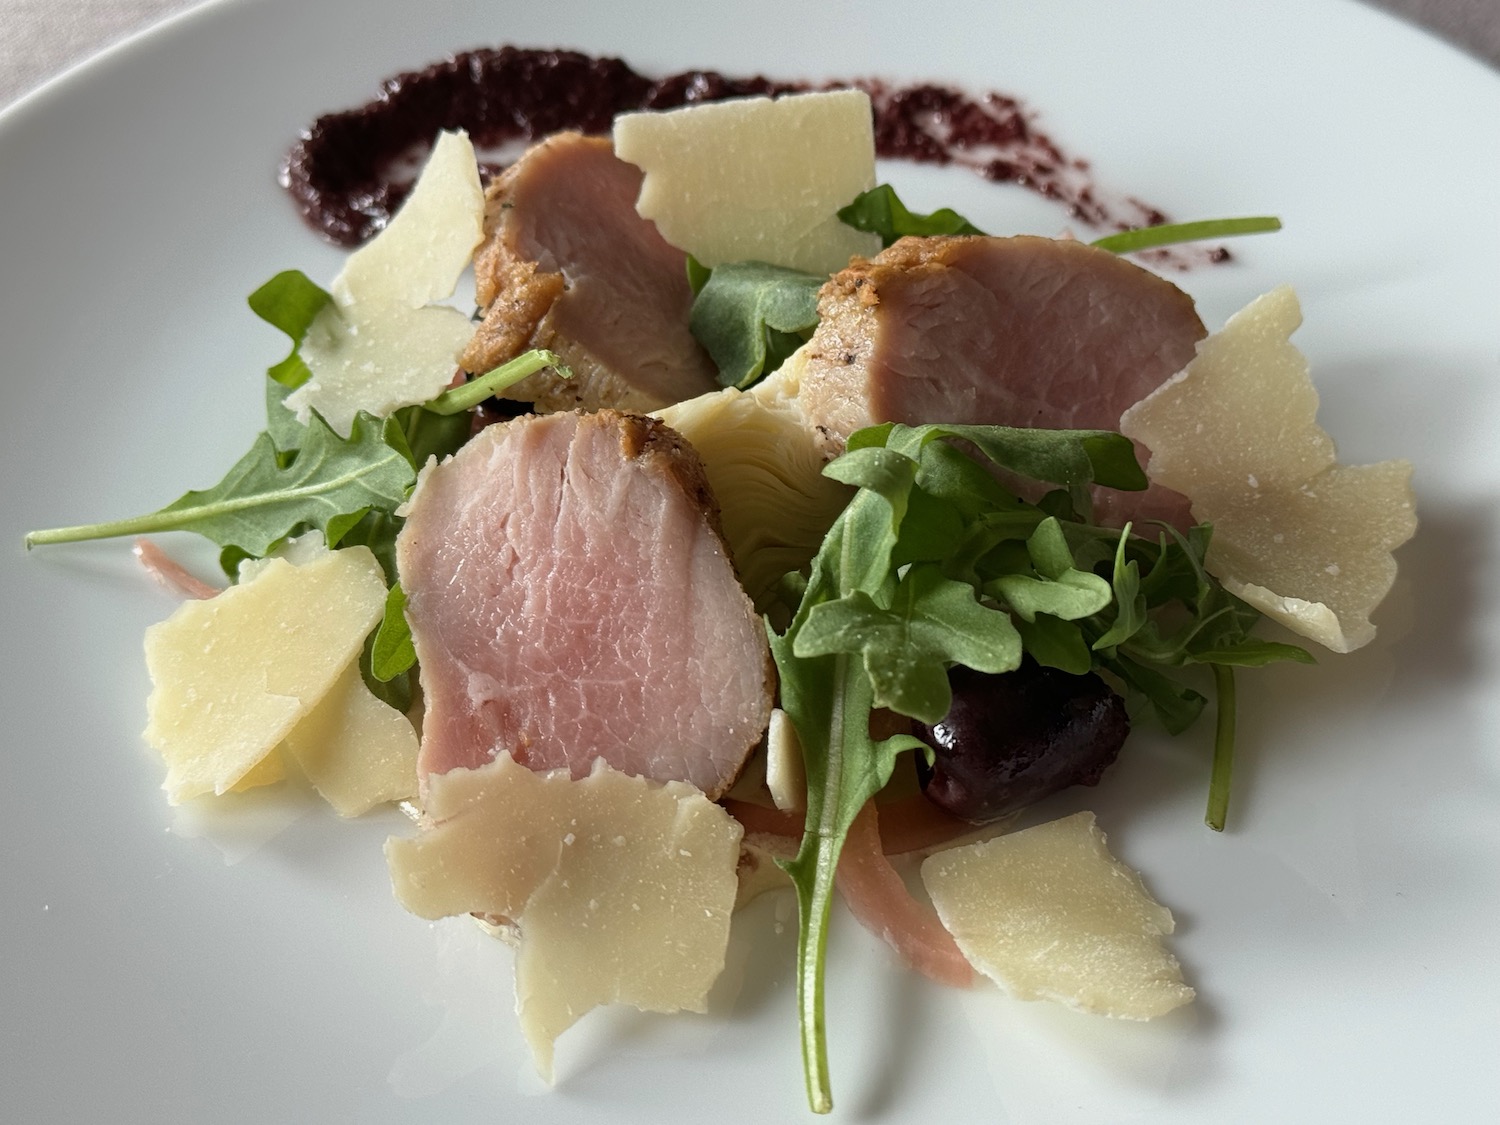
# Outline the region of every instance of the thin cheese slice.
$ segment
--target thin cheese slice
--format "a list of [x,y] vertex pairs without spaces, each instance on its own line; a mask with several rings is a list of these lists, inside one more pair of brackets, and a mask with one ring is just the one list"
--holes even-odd
[[[206,794],[224,794],[248,776],[323,697],[357,657],[364,639],[383,613],[386,591],[380,566],[368,548],[358,547],[324,554],[298,567],[282,559],[269,560],[255,577],[208,600],[185,602],[170,618],[146,630],[145,652],[152,683],[145,740],[161,753],[169,769],[164,787],[172,804]],[[276,767],[265,766],[260,776],[272,779]]]
[[875,184],[873,117],[868,94],[850,90],[721,102],[665,112],[625,114],[615,120],[615,153],[646,173],[636,210],[655,223],[665,239],[710,266],[736,261],[760,261],[825,275],[844,268],[852,255],[871,256],[881,249],[878,237],[840,223],[836,212]]
[[1051,999],[1083,1011],[1139,1020],[1154,1018],[1192,1000],[1195,991],[1183,983],[1180,966],[1160,940],[1175,927],[1169,910],[1154,901],[1134,872],[1111,856],[1092,813],[1083,812],[1019,832],[937,853],[922,864],[921,876],[941,919],[970,963],[1008,992],[1023,1000]]
[[319,704],[294,728],[282,745],[282,752],[292,756],[315,789],[343,817],[357,816],[382,803],[402,800],[416,796],[418,736],[407,717],[378,698],[367,688],[356,662],[350,664]]
[[516,992],[520,1023],[544,1079],[552,1080],[554,1040],[588,1011],[604,1003],[628,1003],[648,1012],[705,1011],[708,991],[723,968],[736,889],[741,826],[697,790],[679,781],[660,784],[619,773],[600,760],[587,778],[573,782],[564,771],[537,775],[503,754],[481,769],[455,770],[428,779],[425,810],[435,825],[413,839],[391,838],[385,847],[396,896],[407,909],[427,919],[472,912],[506,918],[517,923]]
[[287,773],[284,762],[279,752],[272,751],[264,757],[234,784],[229,791],[235,793],[241,793],[285,780]]
[[382,417],[401,407],[430,400],[447,387],[456,371],[459,355],[473,334],[473,325],[461,310],[433,304],[452,296],[458,280],[483,236],[483,195],[473,149],[465,133],[442,133],[407,201],[384,231],[351,257],[331,288],[333,298],[310,326],[299,351],[312,376],[287,398],[286,404],[304,423],[315,409],[339,435],[347,436],[358,410]]
[[1286,626],[1336,652],[1348,652],[1373,640],[1376,630],[1368,618],[1393,585],[1397,567],[1391,552],[1416,532],[1410,463],[1396,460],[1356,467],[1338,465],[1333,440],[1316,422],[1318,402],[1306,359],[1289,341],[1303,317],[1294,291],[1284,286],[1257,299],[1201,344],[1190,366],[1122,415],[1120,431],[1152,449],[1148,472],[1152,480],[1190,497],[1194,519],[1215,526],[1206,564],[1227,589]]

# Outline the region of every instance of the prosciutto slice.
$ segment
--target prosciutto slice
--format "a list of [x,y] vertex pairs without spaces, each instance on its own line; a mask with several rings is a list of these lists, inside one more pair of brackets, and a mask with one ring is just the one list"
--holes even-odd
[[535,403],[540,410],[612,407],[646,412],[717,389],[714,365],[687,328],[692,294],[686,278],[686,254],[672,246],[634,208],[642,183],[642,171],[616,157],[608,139],[561,132],[534,146],[492,184],[486,195],[486,241],[475,258],[476,295],[486,314],[461,360],[464,370],[482,374],[532,347],[555,350],[573,370],[574,378],[565,381],[543,371],[508,389],[507,397]]
[[580,779],[600,757],[618,770],[659,780],[685,780],[716,797],[732,782],[765,728],[771,707],[773,672],[763,627],[739,584],[717,528],[717,512],[696,454],[673,430],[653,419],[609,411],[526,417],[487,427],[449,460],[423,472],[398,541],[398,559],[426,705],[419,769],[422,776],[489,763],[502,749],[535,771],[566,767]]
[[[869,261],[857,260],[830,280],[819,295],[820,323],[811,341],[799,399],[810,419],[837,449],[855,429],[878,422],[987,424],[1029,427],[1118,429],[1121,413],[1187,365],[1205,331],[1190,297],[1169,282],[1111,253],[1073,241],[1024,236],[905,238]],[[1186,519],[1187,502],[1177,493],[1155,487],[1147,494],[1100,493],[1101,513]]]
[[836,884],[851,911],[865,927],[886,941],[910,967],[939,983],[966,988],[974,982],[974,970],[931,906],[917,901],[882,850],[876,805],[867,803],[851,825],[836,871]]

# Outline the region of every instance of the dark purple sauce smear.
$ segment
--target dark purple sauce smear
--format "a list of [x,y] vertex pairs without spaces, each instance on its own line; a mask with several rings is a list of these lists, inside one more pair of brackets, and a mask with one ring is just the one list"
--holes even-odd
[[[572,51],[504,47],[464,52],[423,69],[385,79],[376,98],[362,107],[317,118],[288,154],[280,177],[308,224],[338,245],[355,247],[383,228],[410,187],[409,158],[426,152],[439,130],[463,128],[481,149],[534,140],[562,130],[607,134],[616,115],[633,110],[658,110],[745,96],[772,96],[815,89],[809,83],[731,77],[712,71],[688,71],[653,80],[641,75],[619,59],[590,56]],[[1094,228],[1121,230],[1167,222],[1165,213],[1138,200],[1102,192],[1091,180],[1088,163],[1070,156],[1033,124],[1034,114],[1019,100],[996,92],[973,96],[955,88],[925,84],[895,87],[879,80],[861,79],[817,88],[863,88],[874,106],[876,153],[883,158],[965,167],[992,181],[1016,184],[1061,204],[1071,217]],[[1193,253],[1196,259],[1226,260],[1228,253],[1220,249]],[[1186,256],[1156,251],[1157,260],[1187,265]]]

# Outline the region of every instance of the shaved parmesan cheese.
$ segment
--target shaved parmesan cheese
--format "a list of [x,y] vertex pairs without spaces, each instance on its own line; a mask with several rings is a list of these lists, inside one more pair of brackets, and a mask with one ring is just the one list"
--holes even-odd
[[343,817],[359,816],[379,804],[416,796],[418,737],[407,717],[378,698],[366,687],[357,662],[350,663],[320,703],[288,734],[281,751],[292,756],[315,789]]
[[488,765],[429,777],[425,811],[434,824],[414,839],[390,839],[385,847],[396,896],[407,909],[426,919],[473,912],[515,921],[520,933],[515,972],[518,1015],[540,1072],[550,1082],[555,1039],[588,1011],[604,1003],[627,1003],[652,1012],[705,1011],[708,991],[723,967],[734,900],[741,828],[727,813],[685,782],[660,784],[616,772],[600,759],[589,777],[573,782],[565,770],[537,775],[503,753]]
[[1392,587],[1397,569],[1391,552],[1416,532],[1410,464],[1396,460],[1358,468],[1338,465],[1333,440],[1315,421],[1318,401],[1305,358],[1288,340],[1303,318],[1292,288],[1283,286],[1253,302],[1203,342],[1189,367],[1122,415],[1120,431],[1151,448],[1150,479],[1189,496],[1194,520],[1215,525],[1206,565],[1231,592],[1294,631],[1340,653],[1366,645],[1376,634],[1368,617]]
[[1190,1001],[1195,992],[1183,983],[1179,964],[1160,941],[1175,928],[1170,912],[1151,898],[1137,874],[1111,856],[1092,813],[1084,812],[1019,832],[938,853],[922,863],[921,876],[942,921],[970,963],[1012,995],[1024,1000],[1051,999],[1079,1010],[1128,1019],[1151,1019]]
[[824,275],[844,268],[853,255],[870,256],[880,251],[879,237],[841,224],[836,212],[875,184],[873,118],[868,94],[850,90],[723,102],[664,112],[624,114],[615,120],[615,153],[646,173],[636,210],[655,223],[665,239],[709,266],[738,261],[759,261]]
[[283,759],[277,751],[270,752],[230,787],[229,792],[241,793],[285,780],[287,775]]
[[705,474],[719,504],[724,535],[743,586],[759,610],[764,611],[775,599],[779,580],[809,563],[839,512],[846,506],[854,490],[822,474],[827,461],[815,430],[807,421],[795,397],[805,359],[800,349],[772,376],[747,393],[732,388],[691,399],[655,413],[688,441],[703,459]]
[[483,195],[473,149],[465,133],[442,133],[407,201],[382,233],[353,255],[331,287],[332,299],[310,326],[299,351],[312,376],[286,399],[286,404],[304,423],[315,409],[340,436],[346,436],[359,409],[382,417],[401,407],[430,400],[450,385],[460,355],[473,333],[473,325],[462,311],[433,304],[452,296],[458,280],[483,236]]
[[[144,739],[161,753],[169,769],[164,787],[172,804],[205,794],[223,794],[245,779],[322,699],[358,656],[364,639],[383,613],[386,592],[381,567],[367,548],[357,547],[323,554],[298,567],[280,559],[269,560],[251,579],[208,600],[185,602],[171,617],[147,630],[144,649],[153,686]],[[255,779],[276,780],[280,766],[266,764]]]

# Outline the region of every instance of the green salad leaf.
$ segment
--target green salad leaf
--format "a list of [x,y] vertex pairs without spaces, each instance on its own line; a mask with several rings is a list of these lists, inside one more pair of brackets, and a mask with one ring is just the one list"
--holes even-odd
[[[1260,615],[1224,590],[1202,567],[1211,529],[1163,529],[1154,540],[1087,522],[1090,487],[1141,489],[1146,483],[1128,439],[1103,431],[1055,431],[1001,427],[885,424],[858,431],[825,473],[858,489],[827,535],[804,580],[786,583],[802,595],[784,633],[767,626],[781,684],[781,704],[798,732],[807,771],[807,813],[798,856],[785,863],[799,902],[798,1003],[809,1104],[819,1113],[832,1108],[826,1044],[824,967],[832,886],[840,852],[854,819],[889,779],[899,754],[923,745],[913,738],[872,739],[870,712],[880,706],[931,725],[945,716],[952,700],[947,671],[956,664],[993,674],[1015,669],[1025,655],[1072,673],[1101,672],[1175,734],[1198,718],[1207,697],[1178,678],[1178,670],[1203,663],[1212,667],[1219,703],[1208,821],[1222,828],[1232,756],[1234,692],[1230,665],[1311,658],[1297,646],[1270,644],[1248,635]],[[981,461],[1059,488],[1032,505],[1006,490]]]
[[382,620],[374,634],[371,663],[373,676],[383,682],[389,681],[412,668],[417,663],[412,635],[404,614],[407,599],[399,582],[393,581],[389,589]]
[[776,368],[811,335],[818,322],[817,293],[826,278],[759,262],[742,262],[717,266],[700,282],[690,314],[690,330],[718,366],[721,386],[745,388]]
[[253,556],[263,556],[288,535],[313,527],[326,533],[333,522],[335,539],[351,525],[348,518],[372,508],[395,509],[416,477],[409,460],[385,441],[382,431],[392,425],[360,412],[347,439],[341,438],[314,413],[301,447],[284,467],[271,436],[264,432],[218,484],[207,490],[191,491],[155,513],[117,521],[34,532],[26,537],[26,546],[184,530],[199,533],[223,547],[235,547]]
[[928,214],[914,213],[908,209],[889,185],[880,184],[856,197],[851,203],[839,210],[838,217],[845,224],[859,230],[879,234],[884,247],[888,247],[901,238],[907,236],[960,235],[981,235],[985,233],[951,208],[943,208]]
[[250,295],[248,302],[253,312],[263,320],[285,333],[292,341],[292,349],[286,358],[268,370],[269,377],[289,390],[299,387],[310,378],[310,371],[300,357],[299,350],[307,331],[318,314],[332,299],[330,294],[314,283],[299,270],[287,270],[278,274]]
[[[911,212],[889,185],[881,184],[863,193],[837,213],[841,221],[856,229],[878,234],[886,248],[904,236],[982,235],[986,233],[951,208],[943,208],[928,214]],[[1091,245],[1120,255],[1196,241],[1215,240],[1257,233],[1273,232],[1282,229],[1279,219],[1267,215],[1161,224],[1123,231],[1094,240]]]

